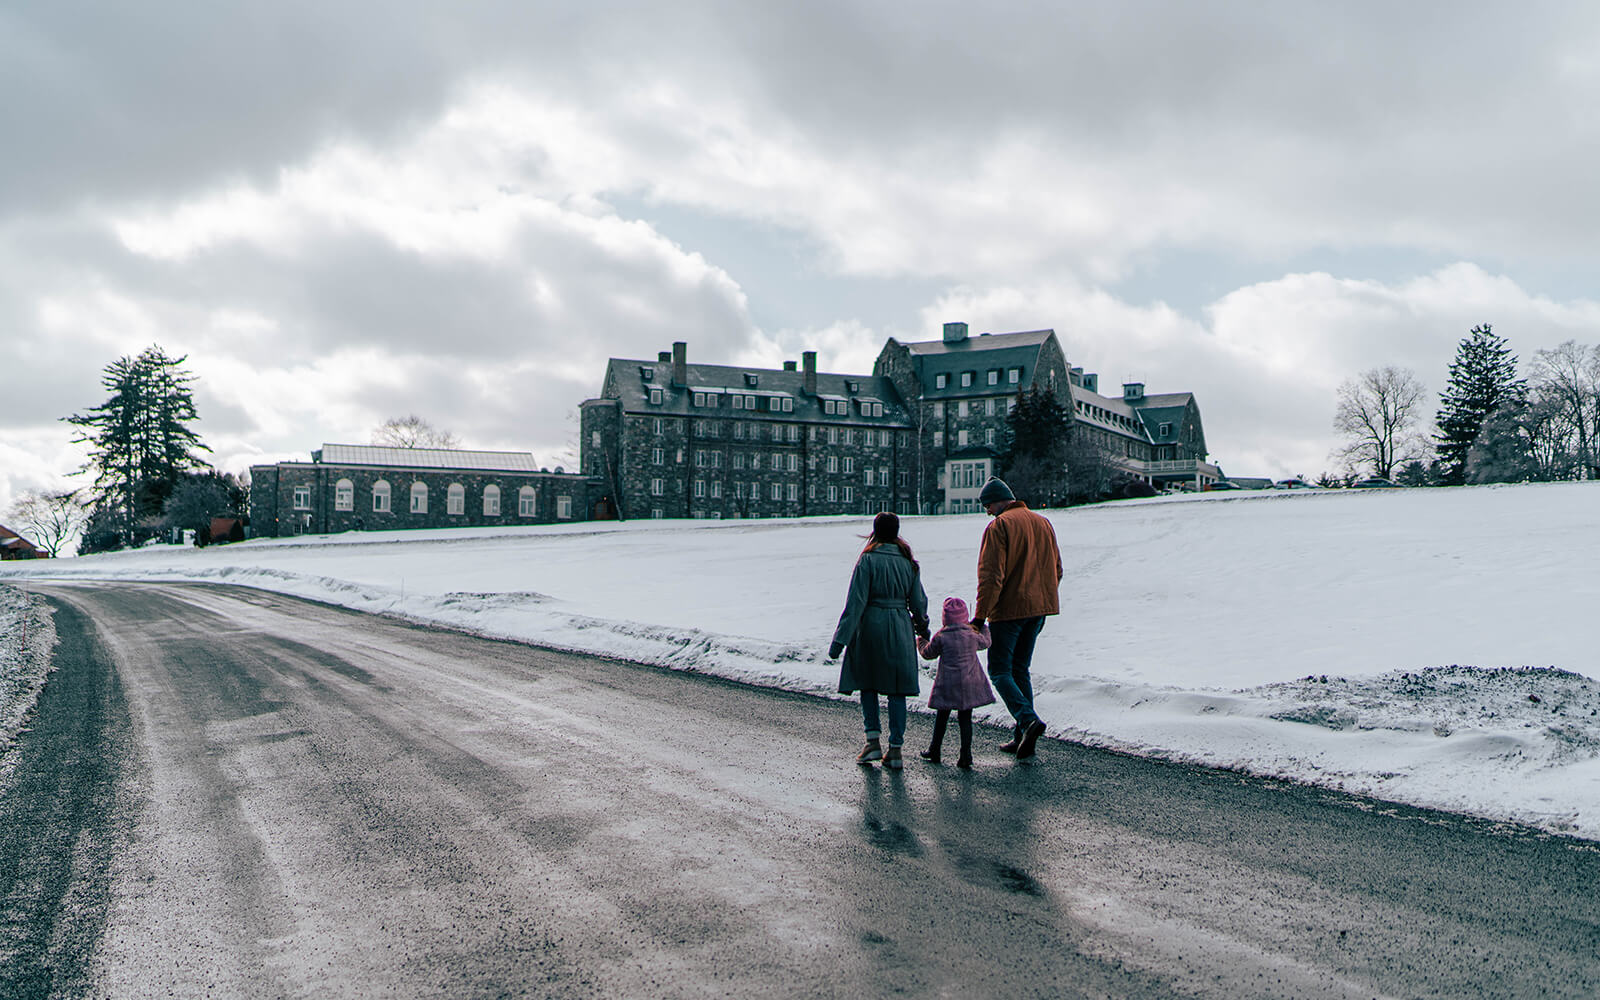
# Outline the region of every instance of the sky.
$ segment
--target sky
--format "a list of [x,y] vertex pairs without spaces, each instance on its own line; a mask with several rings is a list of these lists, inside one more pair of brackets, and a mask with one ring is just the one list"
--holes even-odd
[[577,405],[598,393],[607,357],[650,358],[682,339],[692,361],[774,367],[816,349],[823,371],[867,372],[886,338],[933,340],[946,320],[987,332],[1054,328],[1071,364],[1099,374],[1107,392],[1126,381],[1197,394],[1212,460],[1237,476],[1314,475],[1336,467],[1332,421],[1338,384],[1372,366],[1410,367],[1434,395],[1469,328],[1490,322],[1524,361],[1567,340],[1599,342],[1600,225],[1600,8],[1580,4],[1132,2],[1032,3],[546,3],[282,2],[267,7],[153,2],[130,8],[69,2],[0,7],[0,358],[0,512],[22,491],[76,485],[85,453],[61,418],[104,402],[103,368],[154,343],[187,360],[209,458],[225,471],[307,454],[326,442],[365,443],[383,420],[415,413],[472,448],[529,451],[548,468],[575,461]]
[[[1061,614],[1046,621],[1032,665],[1036,705],[1052,736],[1149,756],[1229,768],[1600,839],[1600,677],[1591,629],[1572,627],[1593,617],[1593,568],[1600,558],[1600,481],[1451,489],[1326,490],[1208,493],[1046,511],[1062,548]],[[368,612],[836,698],[840,665],[826,658],[868,521],[857,516],[748,521],[656,520],[303,536],[207,547],[159,545],[79,558],[0,563],[0,749],[21,725],[48,665],[37,640],[49,626],[35,622],[32,662],[21,656],[18,592],[55,580],[95,587],[108,579],[226,583],[277,591]],[[976,550],[988,518],[976,514],[903,518],[936,621],[944,596],[974,599]],[[977,754],[979,780],[989,780],[1013,765],[992,741]],[[860,729],[839,731],[840,767],[852,768]],[[1009,723],[1003,705],[976,711],[984,722]],[[924,672],[915,706],[925,710],[932,675]],[[230,601],[227,613],[241,630],[254,627]]]

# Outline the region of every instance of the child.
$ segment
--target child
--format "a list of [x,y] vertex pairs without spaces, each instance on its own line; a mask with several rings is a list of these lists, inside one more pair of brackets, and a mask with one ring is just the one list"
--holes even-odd
[[957,767],[971,769],[972,710],[996,701],[987,677],[976,653],[991,646],[991,637],[987,625],[974,626],[970,623],[967,604],[958,597],[949,597],[943,603],[943,628],[928,638],[919,637],[916,646],[924,659],[940,659],[928,704],[937,712],[931,746],[919,756],[934,763],[939,763],[941,746],[952,709],[958,713],[961,747]]

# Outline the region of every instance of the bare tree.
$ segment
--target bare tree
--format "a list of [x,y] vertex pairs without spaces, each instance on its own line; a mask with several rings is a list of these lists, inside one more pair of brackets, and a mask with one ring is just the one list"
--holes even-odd
[[390,418],[373,431],[372,444],[404,448],[454,448],[459,446],[459,439],[451,432],[436,428],[414,413],[401,418]]
[[88,519],[88,512],[75,491],[55,492],[33,491],[21,494],[10,509],[9,516],[15,524],[27,531],[31,540],[48,552],[52,558],[56,557],[69,540],[81,533]]
[[1566,428],[1575,438],[1576,473],[1581,477],[1600,478],[1600,448],[1595,440],[1600,434],[1600,345],[1591,347],[1569,340],[1555,348],[1536,352],[1529,381],[1531,392],[1559,410]]
[[1421,457],[1424,451],[1424,438],[1415,428],[1422,415],[1426,391],[1411,369],[1386,366],[1369,370],[1343,382],[1338,391],[1338,402],[1333,425],[1335,430],[1347,437],[1348,443],[1335,454],[1354,466],[1369,466],[1375,476],[1389,478],[1396,466]]

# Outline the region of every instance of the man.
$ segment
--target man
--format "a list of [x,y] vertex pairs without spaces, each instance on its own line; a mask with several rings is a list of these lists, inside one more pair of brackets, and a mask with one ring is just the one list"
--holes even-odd
[[1024,760],[1035,755],[1037,741],[1047,728],[1034,710],[1030,668],[1036,641],[1046,616],[1059,614],[1059,586],[1063,573],[1056,537],[1050,522],[1016,499],[1011,489],[997,477],[987,480],[978,500],[993,520],[984,531],[978,559],[978,589],[973,621],[976,627],[988,620],[993,641],[987,657],[990,681],[1015,719],[1012,741],[999,748]]

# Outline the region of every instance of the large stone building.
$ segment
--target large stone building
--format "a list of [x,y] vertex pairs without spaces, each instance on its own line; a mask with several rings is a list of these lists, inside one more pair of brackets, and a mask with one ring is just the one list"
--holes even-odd
[[624,518],[671,517],[743,518],[913,510],[910,419],[890,381],[880,376],[818,373],[815,352],[804,352],[801,363],[787,362],[782,370],[687,363],[687,343],[679,342],[653,360],[609,359],[600,396],[580,406],[581,472],[606,483]]
[[306,462],[285,462],[251,467],[251,534],[261,538],[309,533],[547,523],[613,516],[602,484],[586,476],[541,470],[528,453],[326,444]]
[[814,351],[778,370],[687,363],[687,345],[680,341],[653,361],[610,358],[600,396],[581,404],[581,472],[605,483],[624,517],[760,517],[873,513],[956,513],[978,510],[977,496],[1004,444],[1007,417],[1019,394],[1035,386],[1052,393],[1073,415],[1076,433],[1096,447],[1114,473],[1162,486],[1202,487],[1221,475],[1207,459],[1198,408],[1191,393],[1146,396],[1139,383],[1126,384],[1119,400],[1099,395],[1097,376],[1069,366],[1054,330],[970,335],[966,323],[948,323],[940,340],[917,342],[886,341],[870,376],[818,373]]

